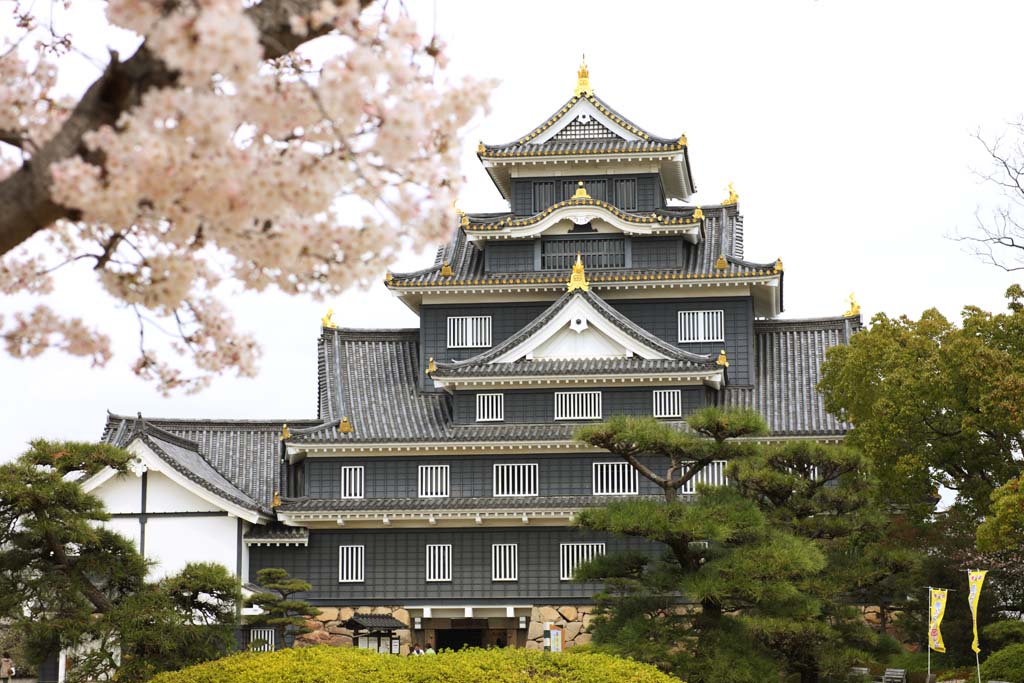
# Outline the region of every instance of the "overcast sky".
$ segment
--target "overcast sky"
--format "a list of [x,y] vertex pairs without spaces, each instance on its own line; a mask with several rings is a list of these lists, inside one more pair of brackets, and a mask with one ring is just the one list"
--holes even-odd
[[[878,312],[916,316],[933,305],[952,318],[968,303],[1001,310],[1003,292],[1014,278],[978,261],[945,235],[974,228],[976,211],[989,212],[1000,199],[971,172],[988,168],[974,131],[994,138],[1024,112],[1019,41],[1024,12],[1021,2],[877,2],[835,0],[778,2],[519,2],[511,3],[455,1],[410,2],[426,35],[434,24],[449,44],[452,73],[500,78],[490,116],[466,133],[463,171],[469,182],[459,204],[466,211],[499,211],[507,208],[475,157],[476,141],[503,142],[521,135],[559,108],[572,94],[581,53],[585,51],[595,92],[619,111],[655,134],[674,137],[685,131],[698,192],[694,201],[713,204],[726,197],[726,183],[734,181],[745,220],[747,258],[764,263],[782,256],[786,271],[785,318],[840,314],[847,309],[846,295],[854,291],[866,317]],[[14,457],[30,438],[97,439],[107,411],[155,416],[296,419],[316,416],[316,345],[321,317],[330,304],[340,326],[416,326],[416,317],[381,285],[324,303],[277,294],[241,295],[231,300],[241,327],[254,332],[265,352],[258,379],[222,378],[202,394],[164,399],[128,371],[137,337],[133,318],[98,291],[87,271],[65,274],[51,303],[64,314],[77,313],[105,326],[114,337],[117,355],[105,370],[52,352],[27,362],[0,356],[0,458]],[[116,37],[87,22],[76,24],[77,38],[96,48]],[[392,269],[398,271],[429,265],[434,247],[406,256]],[[66,88],[84,88],[96,75],[86,67],[64,76]],[[0,311],[13,311],[19,300],[0,301]],[[77,0],[86,11],[93,0]]]

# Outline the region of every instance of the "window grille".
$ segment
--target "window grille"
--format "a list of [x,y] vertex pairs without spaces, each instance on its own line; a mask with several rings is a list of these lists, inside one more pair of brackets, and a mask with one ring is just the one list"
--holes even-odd
[[682,416],[682,394],[680,389],[671,389],[667,390],[653,390],[653,416],[657,418],[678,418]]
[[553,140],[609,139],[617,139],[620,137],[596,120],[588,116],[586,119],[578,117],[553,136]]
[[495,464],[493,470],[493,491],[495,497],[534,496],[538,495],[538,464]]
[[533,209],[534,213],[540,212],[552,206],[555,202],[555,181],[533,182]]
[[249,637],[250,650],[260,652],[267,652],[274,651],[275,647],[275,628],[251,628]]
[[360,499],[364,498],[364,466],[342,466],[340,474],[340,498],[345,499]]
[[552,239],[542,240],[541,249],[541,270],[571,270],[578,255],[582,258],[585,268],[593,269],[624,268],[626,264],[625,257],[625,240],[620,237],[607,238],[588,237],[579,239]]
[[450,467],[446,465],[424,465],[418,467],[418,496],[422,498],[444,498],[449,496]]
[[518,581],[518,569],[517,544],[492,544],[492,581]]
[[709,311],[680,311],[678,315],[678,322],[679,342],[724,342],[724,310],[711,310]]
[[590,561],[594,558],[605,554],[605,543],[562,543],[560,547],[560,579],[564,581],[572,580],[574,572],[579,564]]
[[602,396],[600,391],[564,391],[555,393],[555,420],[561,420],[602,419]]
[[504,421],[503,403],[504,394],[498,393],[477,394],[476,401],[476,422]]
[[491,340],[492,316],[450,316],[447,320],[447,348],[485,348],[491,346]]
[[339,549],[339,582],[364,582],[364,568],[365,546],[361,545],[341,545]]
[[452,544],[428,544],[426,547],[426,581],[431,582],[450,582],[452,579],[451,567],[452,555]]
[[[725,474],[725,470],[727,465],[727,461],[717,460],[712,462],[703,469],[680,489],[680,492],[686,494],[692,494],[696,492],[696,485],[701,484],[705,484],[713,486],[724,486],[728,484],[728,479]],[[692,463],[686,463],[685,466],[689,466]]]
[[614,181],[614,189],[615,193],[614,204],[618,207],[625,210],[636,210],[637,206],[637,183],[636,179],[618,179]]
[[630,495],[638,493],[638,472],[627,462],[594,462],[593,467],[593,495]]

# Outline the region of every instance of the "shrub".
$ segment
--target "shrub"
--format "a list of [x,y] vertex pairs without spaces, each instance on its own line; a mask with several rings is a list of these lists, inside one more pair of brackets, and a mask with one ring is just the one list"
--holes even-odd
[[680,683],[649,665],[608,655],[592,653],[548,653],[518,649],[470,649],[457,652],[445,651],[433,656],[401,657],[352,648],[320,646],[265,653],[244,653],[156,676],[151,683],[304,683],[315,681],[319,683],[555,683],[562,680],[577,683]]
[[992,650],[998,650],[1014,644],[1024,643],[1024,621],[1007,620],[989,624],[982,629],[982,643],[989,646]]
[[1015,644],[995,652],[982,663],[981,671],[982,679],[1004,681],[1011,683],[1024,683],[1024,644]]

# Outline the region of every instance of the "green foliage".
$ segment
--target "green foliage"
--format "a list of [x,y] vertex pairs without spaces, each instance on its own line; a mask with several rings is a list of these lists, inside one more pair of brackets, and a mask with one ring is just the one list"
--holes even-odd
[[1014,644],[1024,644],[1024,621],[1012,620],[1005,620],[988,624],[981,629],[982,642],[991,650],[998,650]]
[[336,648],[321,646],[283,650],[271,653],[245,653],[154,678],[152,683],[251,683],[259,681],[273,681],[277,683],[414,683],[575,683],[679,683],[672,678],[647,665],[598,653],[583,652],[546,653],[521,649],[469,649],[456,652],[444,651],[435,656],[417,657],[397,657],[354,648]]
[[1009,480],[992,493],[990,512],[977,530],[977,546],[984,551],[1008,550],[1024,546],[1024,474]]
[[726,440],[750,436],[760,436],[768,433],[768,425],[762,416],[754,410],[746,409],[726,409],[712,406],[704,408],[693,413],[687,417],[687,422],[692,429],[702,436],[723,444]]
[[995,652],[982,663],[981,674],[984,679],[991,680],[1005,681],[1009,683],[1024,683],[1024,644],[1015,644]]
[[301,579],[291,577],[286,570],[278,568],[266,568],[258,571],[256,583],[264,590],[247,598],[247,605],[259,607],[263,612],[249,618],[249,623],[272,626],[280,637],[278,642],[290,644],[296,636],[310,632],[310,628],[306,625],[306,621],[315,617],[320,611],[305,601],[294,598],[295,594],[311,591],[312,585]]

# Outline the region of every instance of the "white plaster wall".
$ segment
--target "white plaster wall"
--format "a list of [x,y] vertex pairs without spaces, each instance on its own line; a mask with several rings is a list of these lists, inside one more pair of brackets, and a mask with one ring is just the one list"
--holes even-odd
[[140,524],[137,518],[115,518],[101,524],[103,526],[133,541],[137,550],[139,548],[140,532]]
[[237,530],[237,519],[229,516],[211,517],[148,517],[146,529],[146,558],[157,562],[149,576],[155,579],[176,573],[190,562],[216,562],[224,565],[233,576],[236,568]]
[[148,474],[147,497],[147,512],[219,511],[220,509],[185,489],[160,472],[151,469]]
[[627,356],[626,351],[621,345],[617,344],[595,328],[589,326],[580,332],[565,327],[539,346],[533,351],[533,357],[537,359],[615,358]]
[[141,499],[141,478],[131,473],[126,474],[116,475],[94,490],[91,494],[98,497],[102,500],[107,511],[111,513],[140,513]]

